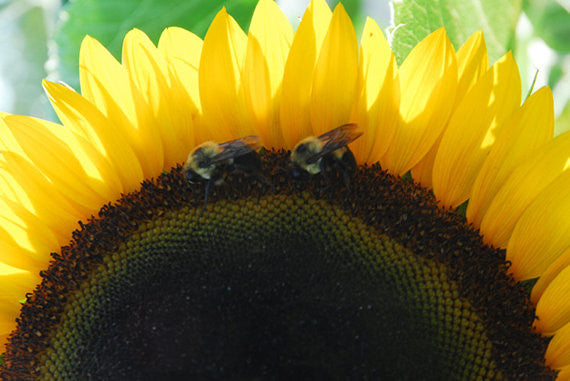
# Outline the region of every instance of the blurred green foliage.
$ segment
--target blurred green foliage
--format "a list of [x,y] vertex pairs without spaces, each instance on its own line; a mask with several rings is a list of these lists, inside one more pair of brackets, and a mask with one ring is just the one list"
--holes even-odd
[[555,1],[549,0],[525,0],[523,4],[523,9],[534,27],[534,31],[537,36],[543,39],[545,43],[553,49],[561,53],[570,53],[570,14],[560,4]]
[[58,47],[60,63],[59,69],[61,76],[67,80],[73,87],[77,88],[78,74],[79,47],[84,36],[88,34],[103,44],[116,58],[120,60],[123,37],[131,29],[138,28],[145,32],[153,42],[157,43],[161,33],[168,26],[178,26],[190,30],[199,36],[203,38],[210,23],[222,7],[226,7],[228,11],[246,31],[249,26],[249,22],[257,1],[253,0],[219,0],[197,1],[162,0],[148,0],[144,1],[136,0],[71,0],[62,9],[64,20],[57,29],[54,36]]

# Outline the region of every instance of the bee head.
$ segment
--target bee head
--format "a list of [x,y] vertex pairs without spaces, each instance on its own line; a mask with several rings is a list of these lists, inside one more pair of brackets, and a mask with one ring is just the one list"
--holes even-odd
[[[320,159],[312,163],[306,163],[310,158],[317,154],[322,150],[323,144],[317,137],[311,136],[300,141],[294,148],[291,154],[290,159],[292,163],[292,168],[300,168],[311,174],[316,174],[320,172]],[[293,174],[295,176],[294,171]]]
[[215,156],[220,150],[219,145],[212,141],[207,141],[196,147],[191,151],[183,167],[187,179],[191,181],[195,179],[197,175],[204,179],[209,180],[211,177],[216,165],[211,165],[211,158]]

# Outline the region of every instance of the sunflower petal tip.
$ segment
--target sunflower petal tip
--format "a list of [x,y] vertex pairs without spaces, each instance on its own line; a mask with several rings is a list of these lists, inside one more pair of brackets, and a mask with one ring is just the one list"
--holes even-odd
[[227,10],[225,6],[222,6],[222,7],[218,13],[217,12],[216,17],[221,16],[228,16]]
[[124,43],[130,42],[131,43],[149,39],[146,33],[140,29],[136,28],[133,28],[127,32],[124,39]]
[[91,44],[95,42],[97,40],[88,34],[86,34],[82,40],[81,45],[82,49],[84,45]]
[[333,19],[335,18],[335,14],[337,18],[338,17],[346,18],[350,19],[350,18],[345,8],[342,3],[342,2],[339,1],[337,5],[335,7],[333,13]]

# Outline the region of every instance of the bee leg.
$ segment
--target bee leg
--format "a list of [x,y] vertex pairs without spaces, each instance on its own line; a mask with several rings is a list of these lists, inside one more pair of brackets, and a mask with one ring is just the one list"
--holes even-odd
[[351,199],[352,193],[350,172],[346,169],[342,171],[342,173],[343,181],[346,188],[346,192],[343,198],[344,198],[343,204],[344,208],[348,209],[351,205]]
[[329,175],[327,174],[328,170],[328,167],[326,163],[325,165],[325,159],[324,157],[320,164],[320,172],[322,175],[325,182],[325,186],[320,190],[323,191],[323,192],[330,188],[331,184],[331,181]]
[[350,193],[350,183],[357,169],[357,165],[356,160],[352,152],[348,148],[339,163],[342,169],[343,182]]
[[349,173],[347,169],[345,168],[343,168],[342,173],[343,180],[345,187],[346,187],[349,194],[351,193],[351,185],[350,187],[351,178]]
[[211,190],[211,185],[213,181],[211,179],[206,182],[205,190],[204,203],[201,213],[203,213],[206,209],[208,203],[210,188]]

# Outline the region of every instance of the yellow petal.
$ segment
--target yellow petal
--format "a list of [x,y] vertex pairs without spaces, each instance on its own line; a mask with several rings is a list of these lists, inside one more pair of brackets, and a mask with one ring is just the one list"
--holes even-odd
[[13,237],[13,235],[3,228],[6,224],[5,221],[0,221],[1,226],[0,227],[0,261],[1,267],[0,275],[13,273],[13,270],[8,272],[7,267],[8,266],[29,271],[36,274],[45,269],[46,258],[38,258],[37,253],[26,249],[17,244]]
[[446,206],[457,207],[469,198],[472,185],[492,146],[504,130],[506,125],[505,120],[519,107],[521,96],[520,75],[513,57],[509,52],[490,69],[465,96],[454,112],[444,133],[433,165],[433,190],[436,197]]
[[570,245],[570,171],[566,171],[560,175],[538,195],[521,216],[515,227],[508,243],[506,259],[511,261],[512,265],[509,270],[513,273],[516,279],[530,279],[541,275]]
[[[19,311],[21,304],[17,301],[25,299],[25,294],[32,291],[36,284],[41,280],[38,273],[35,275],[26,271],[21,271],[19,272],[10,274],[2,273],[0,275],[3,287],[0,291],[0,296],[2,315],[0,321],[5,322],[6,307],[12,307],[12,310]],[[4,303],[7,301],[12,301],[12,303]]]
[[321,134],[350,121],[357,92],[358,66],[358,44],[353,25],[342,4],[338,3],[334,11],[315,69],[311,99],[311,125],[316,136]]
[[213,140],[222,142],[242,136],[243,131],[253,132],[252,127],[247,125],[243,112],[243,100],[239,95],[241,84],[241,76],[247,45],[247,37],[233,18],[223,8],[216,16],[212,22],[204,40],[199,68],[199,88],[203,114],[209,116],[199,128],[207,129]]
[[532,157],[516,168],[496,194],[481,221],[480,230],[486,242],[497,247],[505,248],[515,226],[522,214],[542,190],[546,188],[555,178],[569,167],[570,161],[570,133],[566,133],[557,137],[533,153]]
[[311,124],[311,115],[310,117],[312,84],[315,66],[331,19],[331,11],[324,0],[312,0],[307,8],[294,37],[284,70],[282,89],[280,113],[280,121],[285,147],[291,149],[303,138],[314,134]]
[[482,219],[489,207],[494,196],[515,168],[541,146],[547,143],[553,137],[554,125],[554,114],[552,93],[548,87],[543,87],[529,97],[521,108],[514,113],[506,124],[504,133],[498,139],[493,146],[480,171],[474,183],[466,215],[468,221],[479,227]]
[[[100,208],[100,202],[94,200],[106,197],[114,197],[121,191],[122,187],[119,177],[107,158],[96,148],[94,140],[89,140],[75,132],[58,124],[43,120],[25,116],[15,115],[8,115],[4,117],[12,129],[21,130],[37,131],[38,136],[46,135],[56,137],[68,151],[74,162],[79,163],[81,174],[86,185],[90,188],[89,192],[96,193],[97,197],[92,198],[93,202],[84,202],[86,194],[80,194],[59,182],[54,183],[55,187],[72,203],[74,207],[84,215],[91,215],[94,208]],[[28,157],[22,148],[9,150],[11,152],[17,153],[33,162],[32,158]],[[3,133],[3,139],[8,135],[13,137],[7,125]],[[43,167],[34,163],[37,168],[41,169]],[[44,173],[53,182],[48,173]],[[40,150],[42,143],[40,138]],[[33,151],[33,147],[28,147]]]
[[25,152],[20,145],[17,140],[12,134],[9,128],[5,122],[4,118],[5,118],[11,115],[9,114],[0,113],[0,150],[5,151],[10,151],[21,155],[26,156]]
[[134,88],[128,73],[100,43],[88,35],[82,42],[80,53],[80,74],[82,95],[97,107],[111,122],[130,143],[141,165],[145,179],[154,176],[163,169],[163,148],[153,120],[149,120],[148,114],[151,114],[139,91]]
[[568,297],[570,294],[570,267],[565,267],[546,289],[539,301],[536,307],[536,312],[537,318],[534,323],[535,328],[540,332],[544,334],[551,334],[557,331],[570,322],[570,300]]
[[251,111],[251,120],[257,132],[261,137],[265,147],[281,148],[283,140],[278,120],[279,102],[281,95],[281,86],[285,64],[294,33],[287,19],[273,0],[260,0],[253,15],[249,31],[246,57],[242,75],[243,81],[243,89],[246,109]]
[[6,160],[0,163],[0,167],[9,172],[25,191],[38,218],[55,233],[60,243],[63,244],[71,238],[71,233],[76,227],[76,222],[83,217],[89,216],[82,216],[61,194],[43,175],[37,168],[21,156],[12,152],[2,152],[2,156]]
[[80,79],[82,95],[93,104],[119,128],[121,128],[123,133],[133,139],[136,132],[135,128],[137,119],[131,92],[130,82],[127,73],[117,60],[96,40],[87,35],[82,42],[80,52]]
[[[169,81],[168,66],[162,54],[144,33],[139,30],[135,29],[126,34],[123,44],[123,63],[127,69],[132,85],[138,89],[144,100],[145,108],[153,114],[146,117],[154,124],[154,129],[158,132],[164,148],[164,165],[167,169],[184,160],[194,144],[192,112],[181,112],[181,110],[188,110],[188,106],[183,103],[189,101],[186,92],[179,86],[173,88]],[[149,151],[153,151],[153,146],[146,147]],[[141,104],[136,104],[138,112]]]
[[535,304],[537,304],[539,299],[541,298],[549,284],[553,281],[560,272],[567,267],[570,266],[570,248],[568,248],[542,273],[533,287],[530,299]]
[[459,81],[458,82],[455,100],[455,107],[459,104],[467,92],[475,85],[488,69],[488,55],[484,38],[483,32],[480,30],[472,35],[463,45],[456,54],[457,60]]
[[545,353],[546,365],[554,369],[559,369],[570,365],[570,323],[566,323],[560,330],[559,329],[551,340]]
[[[138,160],[127,140],[115,126],[96,108],[82,96],[65,86],[44,80],[43,85],[50,97],[52,104],[60,119],[66,126],[90,141],[92,145],[97,144],[102,155],[108,159],[110,166],[103,166],[99,169],[106,183],[111,189],[111,193],[108,198],[114,199],[123,191],[131,191],[137,188],[143,179],[142,169]],[[113,177],[118,175],[120,185],[112,182]]]
[[454,50],[443,27],[428,36],[415,47],[406,59],[399,71],[401,95],[400,109],[402,121],[387,152],[380,162],[384,168],[398,175],[404,174],[419,162],[428,152],[441,134],[452,110],[453,102],[448,101],[455,97],[457,82],[457,65]]
[[[464,97],[464,96],[477,82],[483,74],[487,71],[488,65],[488,56],[482,31],[478,31],[471,36],[463,45],[456,54],[458,69],[458,82],[454,105],[454,110]],[[434,161],[441,141],[441,135],[429,151],[419,163],[412,168],[412,177],[423,185],[428,188],[433,188],[432,174]]]
[[163,52],[164,56],[168,63],[171,86],[174,88],[178,86],[185,91],[190,101],[186,106],[192,114],[198,113],[201,108],[200,104],[198,78],[199,64],[203,43],[202,39],[187,30],[177,27],[171,27],[164,30],[160,38],[158,45],[159,50]]
[[30,272],[11,266],[10,266],[0,261],[0,275],[4,275],[19,274],[29,273]]
[[101,181],[88,176],[77,158],[65,143],[45,128],[45,122],[34,118],[18,116],[7,116],[4,120],[28,157],[50,180],[69,200],[90,210],[96,210],[110,199],[112,192]]
[[[34,262],[41,263],[45,269],[50,259],[50,253],[59,250],[61,245],[53,231],[46,226],[37,216],[29,211],[20,204],[11,200],[4,198],[0,198],[1,202],[9,208],[23,221],[23,225],[17,226],[23,231],[19,238],[25,235],[24,239],[18,239],[18,247],[24,246],[25,252],[16,247],[12,247],[11,254],[16,254],[20,253],[28,255],[32,260],[30,263]],[[6,258],[5,262],[9,265],[31,271],[37,269],[34,267],[30,267],[14,263],[15,259],[8,261]],[[2,221],[0,223],[2,227],[7,227],[10,222],[15,225],[19,225],[19,221],[7,221],[6,216],[1,216]],[[11,233],[15,229],[5,229]]]
[[[9,300],[19,301],[20,300],[25,299],[25,294],[32,291],[36,284],[41,280],[39,274],[33,274],[29,272],[19,272],[12,274],[1,274],[0,276],[3,282],[3,286],[0,292],[0,300],[4,301]],[[16,308],[19,309],[19,303],[16,303]],[[4,302],[2,306],[5,306]]]
[[[0,194],[0,261],[6,265],[37,273],[45,268],[50,252],[59,247],[59,241],[47,227],[30,211],[33,207],[26,196],[24,189],[18,184],[14,184],[14,178],[2,170],[0,176],[2,187],[2,194]],[[39,227],[39,234],[45,234],[44,238],[30,235],[30,228],[33,224]],[[43,248],[49,251],[38,252]],[[48,241],[46,246],[45,237]]]
[[362,85],[360,94],[353,119],[364,133],[362,137],[354,142],[351,148],[356,157],[358,162],[375,163],[386,153],[399,124],[399,103],[400,97],[396,63],[395,58],[381,30],[374,20],[367,18],[362,35],[360,56],[359,81]]

